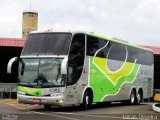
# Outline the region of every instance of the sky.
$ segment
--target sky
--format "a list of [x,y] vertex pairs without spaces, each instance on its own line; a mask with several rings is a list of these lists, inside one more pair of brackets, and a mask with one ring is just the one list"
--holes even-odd
[[31,0],[31,7],[30,4],[30,0],[0,0],[0,37],[22,38],[22,14],[24,10],[28,10],[30,9],[38,11],[38,31],[44,31],[48,29],[56,30],[60,29],[71,30],[79,30],[89,32],[93,32],[110,38],[115,37],[139,45],[145,45],[160,46],[160,0]]

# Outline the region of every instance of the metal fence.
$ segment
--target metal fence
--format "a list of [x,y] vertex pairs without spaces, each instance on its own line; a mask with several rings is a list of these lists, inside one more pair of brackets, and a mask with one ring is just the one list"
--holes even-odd
[[16,98],[17,87],[17,83],[0,83],[0,98]]

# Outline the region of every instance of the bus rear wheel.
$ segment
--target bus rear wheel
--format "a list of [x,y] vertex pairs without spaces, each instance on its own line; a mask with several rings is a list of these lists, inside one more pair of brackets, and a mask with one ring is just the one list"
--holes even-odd
[[136,102],[136,94],[135,90],[132,90],[130,96],[130,100],[129,101],[131,105],[134,105]]
[[81,110],[86,110],[92,107],[93,97],[93,96],[89,91],[85,91],[83,98],[83,102],[80,106]]
[[136,96],[136,104],[138,105],[143,101],[143,97],[142,92],[138,91],[137,95]]

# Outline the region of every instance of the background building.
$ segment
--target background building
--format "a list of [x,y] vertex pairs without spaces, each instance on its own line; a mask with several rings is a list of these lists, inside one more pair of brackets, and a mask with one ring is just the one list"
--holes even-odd
[[17,69],[14,69],[12,74],[7,74],[7,65],[10,59],[16,56],[20,56],[21,51],[24,44],[25,40],[20,38],[0,38],[0,57],[1,55],[0,62],[0,82],[5,83],[13,83],[17,82]]
[[148,48],[152,50],[154,55],[154,88],[156,91],[160,91],[160,47],[152,46],[144,46],[142,47]]
[[13,65],[12,74],[8,74],[7,71],[7,65],[10,59],[16,56],[19,57],[23,46],[25,42],[25,39],[17,38],[0,38],[0,57],[1,55],[0,60],[0,98],[6,98],[10,97],[8,98],[14,97],[15,99],[16,95],[16,87],[17,83],[16,85],[18,78],[18,63],[15,62]]

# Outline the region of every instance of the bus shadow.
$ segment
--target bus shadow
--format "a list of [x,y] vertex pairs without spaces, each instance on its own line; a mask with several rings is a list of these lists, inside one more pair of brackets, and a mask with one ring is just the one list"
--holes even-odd
[[[58,112],[79,112],[84,110],[81,110],[79,106],[75,106],[63,107],[57,107],[53,106],[50,110],[47,110],[42,107],[40,108],[35,108],[30,110],[30,111],[43,112],[47,111]],[[93,104],[92,108],[91,109],[87,109],[87,111],[89,111],[99,109],[109,109],[110,108],[124,106],[122,107],[127,106],[125,107],[130,106],[132,105],[121,104],[123,103],[117,102],[113,102],[115,103],[108,104],[102,103],[104,104]],[[143,103],[139,105],[135,105],[133,106],[138,106],[145,105]]]

